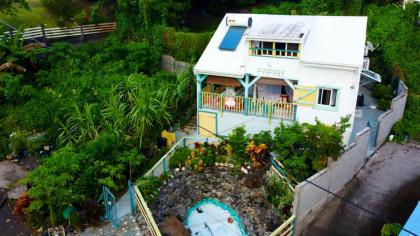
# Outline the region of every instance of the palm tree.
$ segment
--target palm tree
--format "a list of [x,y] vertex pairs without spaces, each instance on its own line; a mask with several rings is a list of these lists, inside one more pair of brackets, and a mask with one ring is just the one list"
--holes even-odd
[[126,117],[127,111],[127,104],[121,101],[121,99],[118,95],[115,86],[111,93],[108,101],[102,111],[102,115],[104,119],[105,127],[110,131],[114,133],[119,137],[125,133],[127,128],[127,121]]
[[[103,110],[103,116],[112,121],[113,125],[111,125],[114,130],[125,129],[127,136],[129,132],[130,134],[129,127],[135,128],[131,135],[134,137],[138,138],[138,147],[140,152],[143,144],[143,139],[146,131],[159,124],[166,122],[167,124],[172,120],[168,110],[167,100],[163,89],[156,89],[161,86],[155,83],[149,78],[142,75],[131,75],[125,80],[117,85],[114,90],[114,94],[118,94],[114,98],[110,98],[106,109]],[[132,173],[130,160],[130,178]]]
[[60,146],[69,143],[73,145],[83,143],[87,141],[96,139],[100,133],[101,126],[96,124],[94,115],[93,110],[94,105],[90,104],[85,104],[82,111],[75,105],[75,110],[72,114],[67,120],[65,125],[61,123],[62,129],[61,127],[62,132],[60,134],[58,138],[58,142]]

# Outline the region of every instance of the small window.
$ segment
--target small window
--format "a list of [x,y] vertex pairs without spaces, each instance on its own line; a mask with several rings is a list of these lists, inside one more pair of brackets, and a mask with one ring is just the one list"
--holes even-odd
[[299,48],[299,44],[295,43],[288,43],[287,46],[287,56],[297,57],[298,52]]
[[276,52],[275,50],[276,56],[285,56],[286,44],[287,43],[280,43],[276,42],[275,45]]
[[335,107],[336,105],[337,93],[337,89],[332,89],[322,88],[318,90],[318,104],[321,105],[325,105]]

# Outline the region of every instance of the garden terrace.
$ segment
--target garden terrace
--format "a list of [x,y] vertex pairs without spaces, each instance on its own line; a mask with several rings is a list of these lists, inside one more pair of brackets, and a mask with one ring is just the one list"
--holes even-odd
[[[216,144],[189,142],[187,138],[183,138],[143,177],[137,180],[136,183],[141,192],[142,197],[146,200],[156,222],[161,230],[167,226],[170,219],[176,218],[188,229],[192,229],[193,225],[189,225],[188,221],[191,212],[198,203],[205,201],[217,202],[226,207],[240,227],[247,235],[268,235],[276,231],[283,222],[292,223],[291,217],[293,193],[287,182],[281,180],[275,171],[268,171],[270,160],[265,143],[256,145],[251,140],[243,149],[247,154],[242,157],[237,156],[230,145],[223,142]],[[217,217],[212,213],[204,211],[207,221],[211,228],[214,223],[220,231],[220,224],[226,223],[226,218]],[[291,230],[288,224],[285,230]],[[197,207],[197,212],[201,213]],[[228,226],[223,226],[228,230]]]
[[247,175],[243,174],[235,175],[230,167],[224,167],[215,166],[211,167],[206,167],[204,171],[200,173],[196,173],[189,169],[171,172],[174,177],[168,180],[164,186],[162,187],[156,202],[150,205],[153,213],[157,222],[162,222],[165,217],[174,216],[183,221],[186,217],[187,209],[191,207],[199,201],[208,198],[212,198],[230,206],[239,216],[248,235],[266,235],[274,231],[285,219],[282,215],[277,213],[275,207],[267,200],[264,182],[267,182],[267,175],[261,171],[252,172],[248,176],[255,176],[254,186],[251,186],[248,181]]

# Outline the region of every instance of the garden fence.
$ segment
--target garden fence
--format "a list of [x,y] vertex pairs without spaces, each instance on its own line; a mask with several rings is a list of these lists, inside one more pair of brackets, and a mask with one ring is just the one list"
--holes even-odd
[[21,32],[17,30],[12,30],[4,32],[3,35],[0,35],[0,40],[4,38],[21,34],[21,36],[24,40],[28,40],[43,41],[44,43],[48,40],[53,40],[74,37],[79,37],[83,40],[84,36],[91,35],[109,33],[115,31],[117,26],[115,22],[108,23],[101,23],[97,24],[81,25],[73,27],[64,27],[46,28],[42,25],[38,27],[30,28],[25,29]]

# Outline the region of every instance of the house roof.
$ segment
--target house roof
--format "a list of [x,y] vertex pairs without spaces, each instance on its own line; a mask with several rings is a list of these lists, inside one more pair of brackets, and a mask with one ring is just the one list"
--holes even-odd
[[[254,57],[248,57],[248,50],[245,42],[246,39],[274,41],[299,42],[303,42],[303,47],[301,53],[300,62],[305,63],[310,63],[349,67],[361,67],[363,63],[364,50],[366,34],[367,17],[353,16],[307,16],[285,15],[247,14],[234,14],[228,13],[224,17],[199,60],[194,68],[195,74],[208,74],[231,77],[243,77],[247,70],[247,65],[251,65]],[[247,28],[237,47],[234,51],[219,50],[219,46],[230,27],[225,23],[229,16],[229,19],[236,17],[252,17],[252,25]],[[267,58],[267,60],[279,60],[279,58]]]

